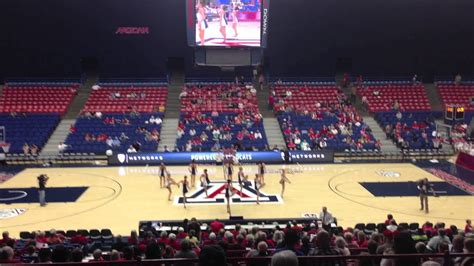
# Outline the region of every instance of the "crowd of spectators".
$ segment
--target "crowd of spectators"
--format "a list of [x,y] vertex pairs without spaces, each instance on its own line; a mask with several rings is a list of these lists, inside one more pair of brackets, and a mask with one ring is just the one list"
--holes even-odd
[[249,111],[243,111],[236,113],[219,113],[215,111],[210,113],[193,112],[191,113],[183,113],[179,122],[177,132],[177,137],[179,146],[182,151],[187,151],[206,150],[217,151],[224,147],[232,146],[240,150],[263,150],[266,145],[262,119],[262,114]]
[[257,90],[251,85],[223,84],[217,85],[186,85],[183,89],[179,96],[181,103],[181,111],[186,113],[199,112],[237,112],[246,110],[258,113],[258,105],[256,96]]
[[189,85],[185,86],[179,96],[181,103],[181,115],[177,130],[177,149],[183,151],[217,151],[223,148],[227,148],[231,147],[241,150],[263,150],[267,145],[266,139],[263,126],[262,116],[258,109],[256,94],[256,90],[252,85],[236,84],[202,85]]
[[391,139],[395,145],[403,150],[418,149],[433,149],[437,150],[441,149],[443,144],[447,140],[436,130],[435,119],[431,112],[403,112],[399,111],[397,112],[384,112],[375,114],[375,118],[384,129],[387,139]]
[[[58,231],[42,232],[33,232],[28,239],[16,240],[10,237],[8,232],[4,232],[0,244],[0,263],[11,262],[62,262],[111,261],[131,261],[139,259],[161,259],[182,258],[199,259],[202,265],[225,265],[226,257],[272,257],[272,266],[279,255],[285,258],[292,257],[336,255],[336,256],[380,254],[428,254],[449,252],[456,253],[474,253],[474,237],[471,221],[467,220],[464,230],[451,226],[447,228],[443,222],[434,224],[427,222],[419,228],[408,228],[396,222],[392,215],[388,215],[386,221],[376,230],[372,231],[361,228],[345,228],[334,226],[326,229],[317,222],[302,224],[289,221],[284,228],[277,225],[272,229],[261,229],[258,225],[248,228],[238,224],[227,230],[223,222],[216,219],[208,225],[199,223],[194,217],[189,222],[186,218],[176,232],[157,231],[150,222],[142,226],[140,236],[134,230],[129,237],[115,236],[107,245],[92,240],[86,235],[77,234],[67,237]],[[357,265],[419,265],[425,261],[436,262],[443,266],[444,258],[428,257],[424,259],[416,258],[380,259],[368,257],[356,259],[343,259],[316,261],[304,265],[344,265],[352,263],[360,263]],[[455,257],[448,265],[472,265],[474,257]],[[246,265],[269,265],[264,261],[253,261]],[[222,264],[210,264],[210,257]],[[294,265],[298,265],[297,259]]]
[[[272,89],[270,97],[270,105],[276,113],[288,148],[290,150],[307,150],[324,149],[328,148],[338,150],[350,149],[352,150],[375,149],[380,149],[380,142],[375,139],[369,126],[363,122],[362,116],[358,115],[355,109],[347,98],[340,90],[331,88],[322,90],[329,92],[323,97],[319,99],[318,92],[318,88],[309,88],[305,86],[299,87],[289,87],[283,90],[281,86],[276,89]],[[294,100],[293,97],[301,97],[301,100]],[[309,103],[307,99],[313,99]],[[301,102],[305,104],[298,104]]]

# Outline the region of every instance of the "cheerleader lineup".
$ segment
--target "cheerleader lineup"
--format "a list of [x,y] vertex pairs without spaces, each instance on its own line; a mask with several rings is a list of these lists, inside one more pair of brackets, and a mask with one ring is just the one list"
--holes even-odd
[[[181,181],[174,180],[163,162],[159,167],[160,188],[166,188],[168,191],[168,201],[171,201],[172,192],[172,186],[177,186],[181,190],[183,198],[183,205],[186,209],[187,194],[191,188],[197,187],[196,178],[198,171],[196,162],[193,160],[188,167],[189,175],[185,175]],[[264,163],[260,162],[257,166],[258,168],[257,173],[251,181],[248,175],[244,173],[243,168],[240,166],[236,175],[237,181],[240,187],[240,195],[242,195],[243,186],[253,186],[256,192],[256,204],[260,204],[259,200],[260,196],[260,191],[265,185],[265,179],[266,167]],[[234,189],[233,185],[234,171],[234,163],[223,163],[224,180],[226,183],[224,189],[225,196],[227,204],[227,213],[231,214],[230,203],[230,199],[238,190]],[[208,197],[208,188],[211,183],[207,169],[204,169],[199,178],[200,185],[204,190],[206,197]],[[279,183],[281,186],[281,197],[284,198],[286,183],[292,184],[290,180],[287,176],[285,169],[281,169]]]
[[[202,0],[197,0],[196,9],[196,17],[197,29],[199,37],[200,45],[204,45],[205,41],[205,34],[209,26],[206,16],[206,11],[205,6]],[[217,10],[219,18],[218,24],[219,30],[223,38],[223,43],[227,43],[227,27],[229,26],[228,15],[229,10],[228,6],[224,5],[220,5]],[[232,4],[230,12],[230,16],[232,23],[231,25],[234,32],[234,37],[238,37],[238,25],[239,23],[238,18],[239,4]]]

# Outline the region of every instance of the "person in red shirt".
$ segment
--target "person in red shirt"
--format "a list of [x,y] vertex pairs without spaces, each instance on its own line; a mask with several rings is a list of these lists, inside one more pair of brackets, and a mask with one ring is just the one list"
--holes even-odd
[[392,214],[388,214],[387,216],[387,220],[385,220],[385,225],[388,225],[392,223],[390,222],[394,219]]
[[137,231],[133,230],[132,230],[129,238],[128,239],[128,244],[130,245],[134,245],[134,246],[138,245],[139,239],[138,241],[138,236]]
[[357,234],[357,244],[358,244],[360,248],[367,248],[368,246],[368,239],[367,241],[366,236],[364,232],[363,231],[359,231]]
[[211,231],[217,234],[218,234],[221,229],[224,229],[224,225],[223,223],[218,220],[220,219],[215,219],[215,221],[211,222],[210,225]]
[[78,234],[74,235],[71,239],[71,243],[82,245],[86,245],[88,242],[88,241],[87,237],[81,234]]
[[466,220],[465,231],[464,229],[465,233],[468,233],[473,232],[473,228],[471,224],[471,220],[469,219]]

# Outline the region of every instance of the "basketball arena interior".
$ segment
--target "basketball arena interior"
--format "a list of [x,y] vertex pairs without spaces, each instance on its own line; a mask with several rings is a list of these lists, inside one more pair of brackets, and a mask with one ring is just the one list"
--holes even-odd
[[307,0],[67,0],[2,0],[0,20],[0,201],[0,264],[116,265],[233,265],[237,266],[352,265],[474,265],[474,125],[474,0],[443,1]]

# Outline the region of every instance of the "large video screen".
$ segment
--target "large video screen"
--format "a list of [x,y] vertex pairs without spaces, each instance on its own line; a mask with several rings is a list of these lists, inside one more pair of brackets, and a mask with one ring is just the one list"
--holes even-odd
[[194,38],[188,42],[193,46],[242,47],[240,46],[254,47],[258,47],[262,46],[262,27],[263,13],[262,0],[191,0],[194,6],[193,25],[189,21],[191,17],[190,10],[192,9],[188,6],[188,31],[192,27],[192,33],[188,33],[188,38]]

